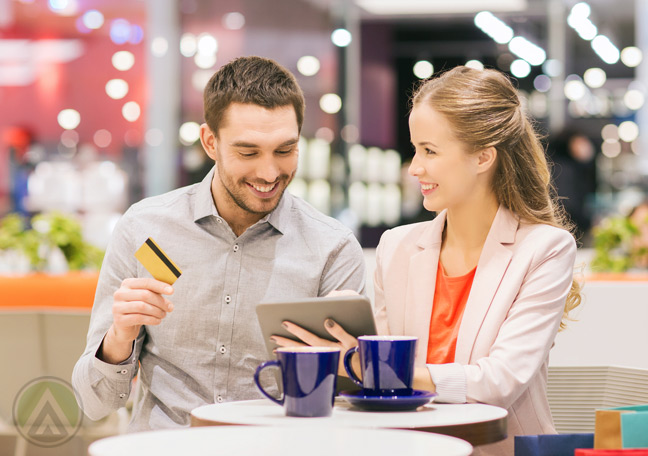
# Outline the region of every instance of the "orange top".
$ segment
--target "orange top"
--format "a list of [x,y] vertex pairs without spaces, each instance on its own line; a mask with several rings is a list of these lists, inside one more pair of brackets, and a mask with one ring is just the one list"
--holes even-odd
[[442,364],[454,362],[457,337],[465,306],[473,283],[476,267],[465,275],[457,277],[447,277],[440,261],[439,261],[437,272],[433,306],[430,324],[427,357],[426,364]]

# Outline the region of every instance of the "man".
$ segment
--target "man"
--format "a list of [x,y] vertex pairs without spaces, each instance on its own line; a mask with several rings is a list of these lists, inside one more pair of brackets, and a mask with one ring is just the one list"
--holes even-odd
[[[201,143],[216,167],[200,183],[141,201],[127,210],[115,229],[100,274],[85,351],[75,367],[72,380],[87,416],[97,420],[125,404],[140,362],[138,385],[130,431],[189,425],[191,409],[204,404],[261,397],[253,382],[253,371],[267,356],[255,311],[257,302],[324,295],[336,289],[352,289],[364,293],[365,273],[362,250],[349,229],[285,191],[297,169],[299,136],[303,120],[304,97],[293,75],[274,61],[257,57],[236,58],[213,75],[204,92],[205,123],[201,127]],[[133,255],[150,236],[183,271],[173,286],[153,279]]]

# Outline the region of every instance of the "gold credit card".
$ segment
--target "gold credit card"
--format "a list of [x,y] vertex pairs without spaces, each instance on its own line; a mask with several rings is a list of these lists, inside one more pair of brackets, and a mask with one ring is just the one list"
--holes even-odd
[[168,257],[156,243],[149,237],[134,255],[151,275],[156,279],[171,285],[180,277],[181,271]]

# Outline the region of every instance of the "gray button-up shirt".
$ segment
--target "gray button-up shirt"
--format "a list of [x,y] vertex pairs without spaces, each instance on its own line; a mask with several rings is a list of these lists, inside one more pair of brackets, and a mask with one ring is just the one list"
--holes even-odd
[[[262,397],[254,385],[253,372],[268,356],[255,311],[258,302],[304,297],[323,296],[336,289],[352,289],[364,294],[365,270],[362,249],[350,230],[337,221],[322,214],[300,199],[286,192],[275,210],[237,237],[216,210],[211,193],[212,170],[201,183],[140,201],[127,211],[116,226],[100,273],[85,351],[75,366],[73,382],[85,412],[91,419],[98,419],[125,404],[140,363],[137,391],[130,430],[157,429],[189,424],[191,409],[205,404]],[[148,237],[152,238],[183,271],[170,298],[175,308],[158,326],[143,326],[130,358],[119,365],[105,363],[96,357],[97,350],[112,322],[113,294],[126,277],[151,277],[133,255]]]

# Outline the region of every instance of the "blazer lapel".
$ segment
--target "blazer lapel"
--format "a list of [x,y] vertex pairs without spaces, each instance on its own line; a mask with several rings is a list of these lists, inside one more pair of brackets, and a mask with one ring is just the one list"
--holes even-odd
[[417,242],[420,251],[411,257],[409,263],[407,286],[405,301],[405,311],[404,334],[417,335],[418,339],[416,357],[417,365],[424,364],[427,356],[427,350],[429,335],[429,329],[433,303],[436,277],[441,245],[441,238],[445,222],[445,210],[437,215],[429,227],[421,236]]
[[473,283],[465,308],[457,339],[455,361],[464,364],[469,364],[474,345],[478,333],[511,260],[512,252],[506,245],[514,242],[519,222],[508,210],[500,206],[492,225],[481,253]]

